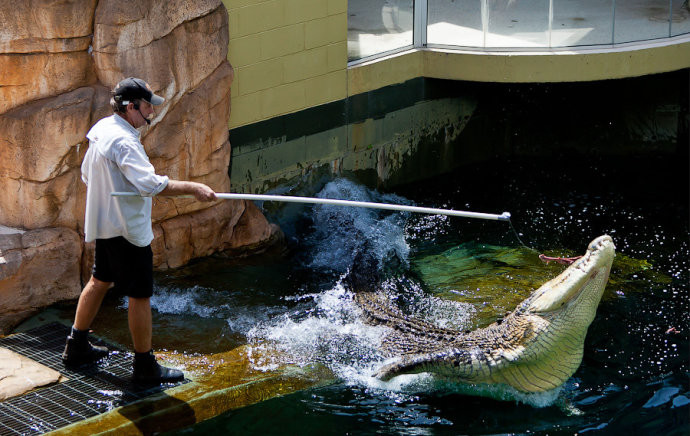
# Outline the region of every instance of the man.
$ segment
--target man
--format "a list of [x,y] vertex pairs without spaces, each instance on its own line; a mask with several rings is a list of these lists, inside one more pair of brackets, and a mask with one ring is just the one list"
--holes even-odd
[[[152,319],[150,302],[153,286],[151,242],[153,238],[151,221],[152,195],[193,194],[199,201],[213,201],[217,197],[212,189],[201,183],[171,180],[156,174],[140,141],[140,133],[137,129],[149,123],[154,113],[154,106],[163,103],[164,99],[154,94],[147,83],[137,78],[126,78],[116,86],[110,101],[114,114],[97,122],[86,135],[90,144],[81,168],[83,181],[87,184],[85,223],[85,238],[87,242],[96,241],[95,259],[91,278],[80,295],[71,332],[68,337],[62,359],[66,366],[79,366],[93,363],[108,354],[107,348],[90,344],[87,337],[90,326],[98,311],[107,291],[113,282],[128,296],[128,321],[135,351],[133,377],[136,383],[157,383],[178,381],[184,379],[181,371],[164,367],[158,364],[152,352]],[[138,192],[142,197],[111,197],[113,191]]]

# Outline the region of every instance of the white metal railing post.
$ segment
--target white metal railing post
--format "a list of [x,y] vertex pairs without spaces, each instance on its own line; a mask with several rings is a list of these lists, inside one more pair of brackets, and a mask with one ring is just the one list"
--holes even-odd
[[482,22],[483,40],[483,47],[486,48],[486,44],[488,29],[488,19],[489,21],[488,13],[488,9],[487,0],[481,0],[481,18]]
[[552,34],[553,12],[553,0],[549,0],[549,7],[548,28],[548,47],[551,48],[552,46]]
[[425,47],[427,43],[428,8],[428,0],[414,0],[414,11],[413,42],[415,47]]
[[612,25],[611,27],[612,31],[611,40],[611,44],[614,45],[615,43],[615,32],[616,12],[616,0],[612,0]]

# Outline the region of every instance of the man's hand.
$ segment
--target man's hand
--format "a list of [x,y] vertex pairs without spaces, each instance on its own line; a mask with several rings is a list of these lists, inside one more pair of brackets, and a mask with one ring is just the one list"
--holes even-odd
[[187,181],[169,180],[168,185],[161,193],[161,195],[172,196],[178,195],[191,194],[199,201],[205,201],[203,202],[213,201],[217,199],[215,192],[211,188],[204,184],[196,182]]
[[200,183],[190,182],[196,184],[196,188],[193,194],[197,200],[206,202],[217,200],[215,192],[211,188],[204,184]]

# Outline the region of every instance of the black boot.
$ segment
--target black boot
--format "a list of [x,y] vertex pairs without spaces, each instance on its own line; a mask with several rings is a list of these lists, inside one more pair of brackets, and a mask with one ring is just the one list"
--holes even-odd
[[156,358],[151,350],[147,353],[135,353],[133,369],[133,379],[136,384],[157,385],[163,383],[169,383],[181,381],[185,378],[182,371],[175,369],[164,367],[157,363]]
[[79,367],[80,366],[93,363],[108,355],[108,351],[107,347],[94,345],[89,342],[87,338],[88,331],[78,331],[73,328],[72,333],[67,337],[65,349],[62,355],[62,360],[65,366]]

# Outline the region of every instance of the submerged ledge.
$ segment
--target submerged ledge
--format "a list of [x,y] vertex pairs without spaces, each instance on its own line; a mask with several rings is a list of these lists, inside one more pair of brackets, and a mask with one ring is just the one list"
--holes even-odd
[[251,353],[246,345],[227,352],[206,356],[190,356],[178,354],[157,354],[162,362],[184,368],[190,382],[159,392],[135,402],[59,429],[50,433],[55,435],[90,434],[148,434],[176,430],[217,416],[225,412],[305,389],[330,384],[335,378],[326,367],[319,365],[306,367],[286,366],[270,371],[253,370],[253,358],[257,357],[255,352]]
[[107,345],[112,352],[96,366],[66,369],[59,358],[69,328],[63,323],[48,319],[29,330],[0,338],[0,345],[28,361],[42,364],[59,376],[59,381],[14,396],[0,403],[0,415],[4,416],[1,427],[19,433],[25,432],[59,434],[149,434],[177,430],[217,416],[225,412],[305,389],[331,384],[335,379],[335,375],[322,364],[299,366],[292,365],[270,347],[243,345],[232,350],[209,355],[170,353],[156,353],[162,363],[184,369],[186,378],[182,383],[157,386],[138,386],[131,382],[132,354],[111,343],[93,337],[96,343]]

